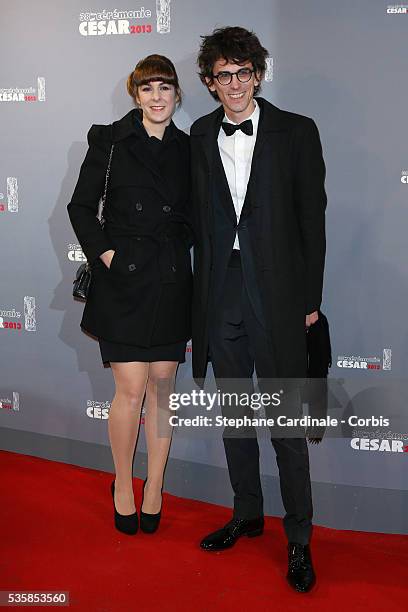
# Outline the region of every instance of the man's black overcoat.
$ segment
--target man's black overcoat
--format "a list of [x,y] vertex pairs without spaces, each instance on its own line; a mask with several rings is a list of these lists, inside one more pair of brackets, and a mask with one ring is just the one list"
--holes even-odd
[[[307,365],[305,315],[318,310],[321,302],[325,253],[325,219],[326,195],[324,186],[325,168],[318,130],[312,119],[279,109],[262,98],[257,98],[260,108],[260,119],[245,203],[241,218],[244,214],[255,264],[257,284],[260,291],[267,332],[270,336],[276,359],[276,369],[278,377],[305,377]],[[214,169],[218,134],[224,114],[224,108],[220,107],[213,112],[199,119],[193,125],[190,132],[192,179],[192,199],[196,241],[194,252],[193,345],[193,376],[199,382],[205,375],[208,358],[208,301],[214,261],[211,216]]]
[[[93,125],[88,134],[89,149],[82,165],[78,181],[68,209],[73,228],[88,260],[92,265],[92,281],[81,324],[82,328],[94,335],[114,342],[144,346],[166,344],[189,339],[191,335],[191,297],[192,281],[188,221],[190,197],[189,137],[172,123],[167,127],[162,143],[155,143],[164,149],[157,155],[153,151],[147,134],[140,120],[140,113],[135,109],[111,125]],[[114,145],[104,216],[106,222],[103,230],[96,218],[99,200],[104,190],[105,177],[112,141]],[[100,259],[99,255],[110,249],[116,250],[109,270]]]

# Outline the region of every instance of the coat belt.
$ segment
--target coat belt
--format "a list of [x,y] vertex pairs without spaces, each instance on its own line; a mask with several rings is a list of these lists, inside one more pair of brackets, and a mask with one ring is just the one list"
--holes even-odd
[[161,283],[175,283],[176,279],[177,265],[174,241],[185,236],[181,222],[177,224],[167,223],[156,227],[154,232],[148,232],[142,231],[138,228],[134,228],[130,226],[120,225],[106,222],[105,229],[111,237],[115,237],[140,238],[152,240],[159,248],[158,259]]
[[126,225],[121,225],[109,222],[105,222],[105,230],[111,237],[123,237],[136,238],[140,237],[144,238],[148,238],[160,244],[167,242],[169,238],[176,238],[185,236],[185,231],[182,225],[183,221],[172,223],[167,222],[156,226],[153,230],[145,230],[139,227],[134,227]]

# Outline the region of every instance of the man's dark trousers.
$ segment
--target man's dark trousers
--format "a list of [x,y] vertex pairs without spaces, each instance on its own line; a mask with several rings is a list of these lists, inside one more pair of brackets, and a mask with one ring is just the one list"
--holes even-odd
[[[254,312],[243,278],[240,252],[235,250],[231,254],[222,289],[210,310],[209,329],[209,351],[218,388],[223,391],[250,392],[252,387],[252,378],[255,366],[258,379],[270,379],[274,374],[274,354],[265,329]],[[281,438],[273,437],[272,441],[276,454],[279,471],[282,500],[286,512],[283,522],[288,541],[307,545],[311,535],[312,504],[307,443],[305,438]],[[230,478],[234,493],[234,518],[252,519],[263,515],[263,502],[259,466],[259,450],[255,428],[247,427],[238,431],[233,427],[225,429],[223,437]],[[258,416],[252,409],[230,408],[223,406],[223,416]],[[252,286],[251,298],[254,290]]]

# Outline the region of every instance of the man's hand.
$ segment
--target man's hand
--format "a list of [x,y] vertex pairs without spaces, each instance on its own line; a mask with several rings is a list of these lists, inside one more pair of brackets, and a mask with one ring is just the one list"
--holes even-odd
[[305,323],[306,327],[306,330],[308,330],[310,326],[317,322],[318,318],[318,311],[313,311],[315,312],[306,315],[306,319]]

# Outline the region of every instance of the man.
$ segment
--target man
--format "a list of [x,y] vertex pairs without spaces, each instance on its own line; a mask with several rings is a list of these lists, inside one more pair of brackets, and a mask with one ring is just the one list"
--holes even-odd
[[[218,385],[225,389],[243,389],[256,368],[258,380],[306,378],[306,329],[317,321],[322,292],[325,251],[325,218],[326,196],[324,186],[325,169],[318,130],[310,118],[283,111],[261,98],[256,98],[265,72],[267,52],[255,34],[240,27],[226,27],[204,36],[198,58],[201,79],[211,94],[223,106],[196,121],[191,128],[193,200],[196,237],[194,257],[195,279],[193,314],[193,376],[200,385],[204,381],[209,356]],[[288,541],[288,582],[299,592],[310,591],[315,581],[309,546],[311,531],[312,505],[307,444],[304,437],[284,438],[274,436],[272,440],[279,468],[282,497],[286,513],[283,522]],[[226,428],[223,436],[230,478],[234,493],[234,516],[227,525],[204,538],[200,544],[204,550],[219,551],[234,545],[239,537],[261,535],[263,531],[263,504],[259,470],[259,452],[255,429],[247,427],[241,436]]]

